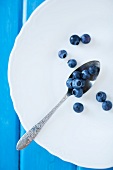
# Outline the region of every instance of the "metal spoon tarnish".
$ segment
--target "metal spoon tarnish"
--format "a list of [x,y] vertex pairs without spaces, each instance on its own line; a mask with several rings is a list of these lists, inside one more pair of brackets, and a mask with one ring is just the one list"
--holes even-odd
[[[21,150],[28,146],[37,135],[45,124],[55,112],[62,104],[68,97],[72,95],[71,91],[69,88],[67,92],[65,95],[62,99],[48,114],[39,122],[35,125],[27,132],[21,137],[17,144],[16,148],[17,150]],[[87,80],[85,86],[83,88],[83,93],[85,93],[91,88],[95,81],[98,76],[100,69],[100,62],[98,61],[91,61],[89,62],[88,62],[84,64],[75,70],[73,71],[80,71],[80,72],[84,70],[89,68],[89,67],[94,65],[98,67],[98,72],[96,76],[91,76],[89,80]],[[70,77],[73,75],[71,74],[69,77]]]

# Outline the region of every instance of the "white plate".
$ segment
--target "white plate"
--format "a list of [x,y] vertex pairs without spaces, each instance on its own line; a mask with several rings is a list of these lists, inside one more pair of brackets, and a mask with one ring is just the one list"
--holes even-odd
[[[36,142],[48,150],[48,151],[64,160],[68,161],[81,166],[92,168],[105,168],[113,166],[113,109],[108,112],[103,111],[100,103],[97,102],[95,98],[97,92],[101,90],[106,92],[109,100],[113,101],[113,85],[112,87],[113,79],[113,40],[113,0],[48,0],[42,4],[39,8],[37,8],[23,28],[16,41],[10,57],[9,63],[8,76],[11,95],[15,109],[19,117],[22,124],[26,130],[30,129],[33,125],[43,118],[57,103],[64,95],[67,90],[65,83],[68,77],[74,69],[69,68],[66,61],[70,58],[76,58],[79,66],[88,61],[95,59],[101,61],[101,72],[95,84],[81,99],[77,99],[73,96],[68,99],[55,114],[44,127],[35,140]],[[77,46],[72,46],[69,42],[69,37],[75,33],[81,36],[83,33],[90,33],[92,40],[90,44],[86,45],[81,44]],[[85,108],[84,112],[80,114],[76,114],[73,110],[73,104],[78,101],[83,103]],[[58,58],[57,54],[60,49],[64,49],[68,51],[68,56],[64,61]]]

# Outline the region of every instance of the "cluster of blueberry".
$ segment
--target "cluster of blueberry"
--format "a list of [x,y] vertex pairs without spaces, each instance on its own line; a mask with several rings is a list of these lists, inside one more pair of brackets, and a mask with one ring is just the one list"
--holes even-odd
[[[81,42],[80,41],[85,44],[87,44],[91,41],[91,37],[87,34],[83,34],[80,38],[78,35],[72,35],[70,38],[70,43],[73,45],[77,45]],[[69,59],[67,63],[70,68],[74,68],[77,64],[77,61],[74,59],[70,59],[70,61]],[[66,57],[68,54],[66,50],[61,50],[58,52],[58,56],[62,59],[66,58]]]
[[80,37],[77,35],[72,35],[70,38],[70,43],[73,45],[79,45],[80,41],[84,44],[88,44],[91,40],[91,39],[90,35],[86,34],[84,34]]
[[[98,73],[98,67],[97,67],[94,65],[88,68],[89,69],[84,69],[82,72],[78,71],[74,71],[67,81],[66,80],[66,84],[68,88],[71,92],[71,94],[78,98],[82,97],[85,87],[86,83],[87,85],[86,81],[90,81],[90,79],[93,75],[95,78]],[[90,35],[86,34],[84,34],[80,37],[77,35],[72,35],[70,38],[70,43],[73,45],[79,45],[80,42],[84,43],[82,44],[86,44],[90,43],[91,39]],[[98,92],[96,96],[96,98],[98,102],[102,102],[102,106],[103,110],[107,111],[111,109],[112,107],[112,102],[106,100],[107,95],[103,92]],[[79,103],[75,103],[73,106],[73,110],[78,113],[82,112],[84,109],[84,108],[83,104]],[[69,68],[73,68],[77,65],[77,61],[75,59],[71,59],[67,61]],[[66,58],[68,54],[66,50],[61,50],[58,52],[58,56],[62,59]]]
[[108,111],[112,109],[112,102],[108,100],[106,100],[107,96],[105,92],[100,91],[100,93],[99,91],[96,95],[96,99],[98,102],[102,102],[102,106],[103,110]]
[[[87,81],[91,81],[89,80],[93,77],[91,76],[96,76],[98,74],[98,70],[99,71],[97,66],[93,65],[91,66],[87,69],[84,69],[84,70],[80,72],[81,71],[74,71],[67,81],[66,80],[66,84],[68,88],[69,89],[70,89],[72,95],[73,95],[78,98],[82,97],[85,87],[86,84],[89,84],[85,82]],[[82,112],[84,108],[82,104],[80,103],[75,103],[73,107],[74,111],[78,113]]]
[[[77,61],[74,59],[70,59],[70,61],[69,59],[67,63],[70,68],[74,68],[77,64]],[[58,56],[62,59],[66,58],[67,54],[68,55],[66,50],[61,50],[58,52]]]

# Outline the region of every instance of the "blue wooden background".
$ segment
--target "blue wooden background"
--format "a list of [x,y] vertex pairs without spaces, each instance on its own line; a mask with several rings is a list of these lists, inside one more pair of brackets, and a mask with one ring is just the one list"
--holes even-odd
[[[29,17],[36,7],[41,4],[44,0],[0,0],[0,170],[87,170],[87,168],[79,167],[70,163],[65,162],[58,158],[52,155],[47,151],[41,147],[39,146],[34,142],[25,149],[21,151],[16,151],[16,144],[18,140],[25,132],[19,121],[19,120],[14,110],[12,102],[10,97],[10,93],[8,84],[7,75],[8,61],[10,53],[14,44],[15,39],[24,23]],[[113,170],[113,168],[110,168],[110,170]]]

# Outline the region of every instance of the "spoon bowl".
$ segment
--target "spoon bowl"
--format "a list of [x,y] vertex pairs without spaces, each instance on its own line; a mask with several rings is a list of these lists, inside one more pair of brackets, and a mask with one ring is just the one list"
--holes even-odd
[[[98,72],[94,75],[91,75],[89,79],[86,80],[85,85],[83,88],[83,95],[85,93],[92,87],[96,80],[99,74],[100,70],[100,62],[95,60],[94,61],[90,61],[82,65],[72,72],[72,74],[68,77],[71,78],[72,78],[73,73],[76,71],[82,72],[84,70],[88,70],[88,68],[92,66],[96,66],[98,68]],[[69,96],[72,95],[72,89],[70,89],[68,88],[67,96],[68,94]]]

